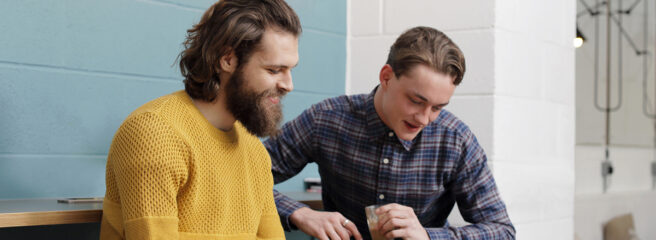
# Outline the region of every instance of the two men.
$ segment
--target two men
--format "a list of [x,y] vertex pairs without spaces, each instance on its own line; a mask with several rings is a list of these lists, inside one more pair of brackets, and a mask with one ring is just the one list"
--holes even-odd
[[[292,89],[291,70],[298,62],[297,43],[301,29],[298,18],[291,8],[281,0],[245,1],[223,0],[206,11],[199,23],[190,29],[180,64],[186,89],[154,100],[134,111],[117,131],[108,156],[106,179],[107,186],[100,239],[151,238],[284,239],[280,219],[287,229],[296,227],[320,239],[341,239],[369,237],[364,214],[364,206],[381,203],[378,229],[389,238],[421,239],[434,238],[513,238],[514,232],[487,165],[485,155],[467,126],[444,109],[464,74],[464,57],[455,44],[440,32],[429,28],[414,28],[403,34],[392,47],[387,64],[380,71],[380,85],[368,95],[344,96],[326,100],[305,111],[302,115],[284,126],[282,133],[266,140],[266,150],[255,136],[274,136],[281,117],[279,99]],[[273,201],[271,168],[277,183],[299,173],[308,162],[318,162],[322,178],[324,207],[330,212],[317,212],[278,193],[275,197],[280,220]],[[450,228],[445,219],[456,202],[466,220],[475,224],[460,228]]]
[[258,138],[276,133],[281,117],[280,99],[293,88],[290,70],[298,63],[298,37],[302,30],[297,14],[282,0],[242,1],[236,0],[221,0],[205,12],[199,23],[189,30],[184,50],[181,54],[180,68],[184,77],[185,90],[161,97],[143,105],[128,116],[116,133],[109,152],[106,173],[106,189],[100,239],[285,239],[275,206],[272,191],[273,184],[269,155]]
[[[443,109],[449,102],[465,71],[464,57],[457,45],[441,32],[427,27],[416,27],[403,33],[392,46],[386,64],[382,68],[379,76],[380,84],[369,94],[336,97],[322,101],[303,112],[300,116],[284,125],[280,134],[265,141],[265,146],[271,155],[273,176],[277,184],[297,174],[310,162],[317,162],[322,180],[322,196],[325,212],[314,211],[304,205],[277,192],[274,195],[283,226],[288,230],[295,228],[320,239],[370,238],[364,212],[366,206],[376,204],[383,206],[376,210],[380,220],[375,228],[387,238],[424,239],[514,239],[515,230],[508,217],[505,206],[500,198],[491,172],[487,165],[485,153],[468,127],[451,113]],[[450,227],[446,220],[456,202],[464,219],[473,224],[463,227]]]

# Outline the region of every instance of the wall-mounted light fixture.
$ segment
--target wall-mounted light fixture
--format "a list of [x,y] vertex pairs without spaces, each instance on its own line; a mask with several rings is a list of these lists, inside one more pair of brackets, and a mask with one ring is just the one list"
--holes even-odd
[[578,27],[577,25],[576,32],[576,36],[574,39],[573,43],[575,48],[577,48],[581,47],[586,40],[585,36],[582,33]]

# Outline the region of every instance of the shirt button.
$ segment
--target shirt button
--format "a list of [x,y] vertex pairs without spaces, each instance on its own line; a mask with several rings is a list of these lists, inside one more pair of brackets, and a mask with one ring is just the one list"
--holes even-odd
[[389,132],[388,135],[389,137],[393,137],[394,136],[394,132]]
[[385,198],[386,197],[382,194],[380,194],[379,196],[379,200],[380,198],[381,200]]
[[383,163],[386,164],[390,163],[389,162],[389,160],[390,159],[387,158],[383,159]]

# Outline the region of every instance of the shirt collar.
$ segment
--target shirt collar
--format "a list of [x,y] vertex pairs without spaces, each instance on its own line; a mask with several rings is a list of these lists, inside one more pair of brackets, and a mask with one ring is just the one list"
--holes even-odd
[[393,136],[388,135],[393,132],[382,120],[378,114],[375,109],[374,102],[374,97],[378,87],[377,85],[366,98],[365,101],[365,115],[367,126],[366,131],[371,141],[383,140],[386,138],[393,138],[399,142],[404,148],[406,151],[410,151],[414,142],[421,136],[420,132],[413,140],[409,141],[398,138],[395,133]]

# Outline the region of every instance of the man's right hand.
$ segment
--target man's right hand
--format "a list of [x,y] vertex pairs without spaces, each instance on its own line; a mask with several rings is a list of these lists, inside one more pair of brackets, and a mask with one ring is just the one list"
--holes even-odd
[[353,222],[349,221],[341,214],[337,212],[326,212],[316,211],[306,207],[295,210],[290,217],[290,221],[305,233],[321,240],[349,240],[351,235],[357,240],[361,240],[362,238],[356,226]]

